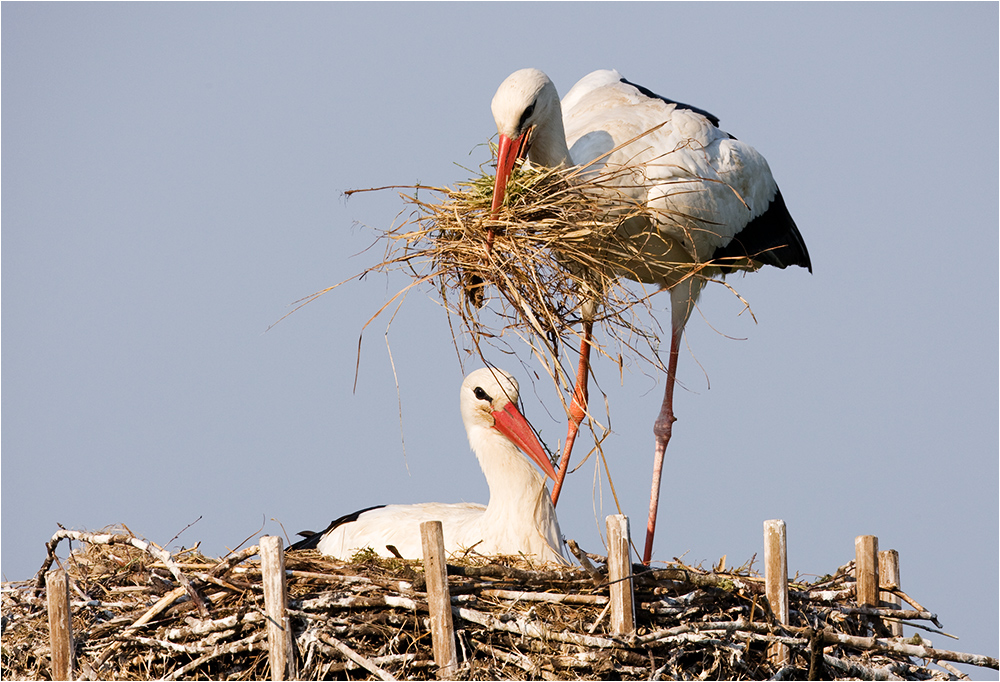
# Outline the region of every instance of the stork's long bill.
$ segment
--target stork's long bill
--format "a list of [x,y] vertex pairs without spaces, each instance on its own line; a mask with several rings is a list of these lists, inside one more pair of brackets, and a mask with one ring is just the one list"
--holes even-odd
[[512,140],[504,134],[500,134],[497,158],[497,168],[491,212],[491,218],[496,218],[503,201],[507,184],[514,166],[517,160],[527,155],[528,142],[530,138],[531,128]]
[[503,409],[492,412],[495,422],[494,427],[527,454],[551,479],[556,480],[556,473],[548,456],[528,422],[518,410],[514,403],[508,403]]

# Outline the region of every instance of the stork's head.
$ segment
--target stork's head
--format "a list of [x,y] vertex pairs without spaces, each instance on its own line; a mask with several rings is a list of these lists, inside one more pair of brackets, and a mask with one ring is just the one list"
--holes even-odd
[[491,107],[499,135],[499,144],[492,212],[494,218],[502,202],[513,164],[520,158],[530,156],[532,162],[545,166],[557,166],[568,161],[568,157],[558,93],[550,79],[538,69],[529,68],[514,72],[501,83],[492,101]]
[[472,446],[477,452],[498,437],[502,437],[516,446],[527,455],[549,476],[555,480],[556,474],[548,457],[529,423],[521,414],[516,405],[518,398],[518,384],[510,374],[495,368],[483,368],[468,375],[462,383],[460,399],[461,413]]

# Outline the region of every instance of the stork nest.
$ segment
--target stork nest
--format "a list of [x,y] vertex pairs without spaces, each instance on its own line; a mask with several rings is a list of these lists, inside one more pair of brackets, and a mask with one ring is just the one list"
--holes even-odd
[[[934,648],[919,636],[891,638],[885,631],[889,616],[942,637],[936,616],[896,589],[910,603],[898,612],[857,605],[852,563],[813,581],[795,580],[790,587],[790,624],[779,625],[767,607],[763,582],[750,561],[740,568],[700,569],[675,561],[656,571],[635,564],[636,632],[614,635],[609,624],[607,573],[601,557],[575,550],[584,568],[551,570],[514,558],[451,557],[447,566],[459,655],[458,679],[907,679],[955,679],[962,675],[948,661],[997,669],[997,659]],[[195,548],[168,553],[120,528],[111,533],[60,531],[47,545],[49,554],[36,581],[3,584],[3,678],[51,679],[44,573],[52,563],[60,538],[84,543],[59,562],[69,579],[76,678],[81,679],[270,679],[261,569],[253,546],[220,560],[204,556]],[[438,669],[434,663],[422,562],[383,559],[364,551],[347,564],[309,550],[286,552],[288,604],[301,679],[434,679]],[[787,645],[789,657],[782,663],[768,654],[775,643]],[[945,669],[930,668],[933,660]]]

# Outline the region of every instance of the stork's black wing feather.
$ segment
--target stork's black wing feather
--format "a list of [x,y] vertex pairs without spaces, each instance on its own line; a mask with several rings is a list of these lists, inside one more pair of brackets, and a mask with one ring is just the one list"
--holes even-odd
[[716,250],[711,259],[725,271],[731,271],[736,268],[726,267],[725,259],[734,259],[749,258],[759,263],[775,266],[782,269],[792,265],[804,266],[812,273],[811,261],[803,239],[789,213],[779,189],[776,188],[776,193],[768,207],[763,213],[750,221],[727,245]]
[[633,86],[642,94],[648,97],[661,100],[669,104],[674,104],[679,108],[686,109],[705,116],[715,127],[719,127],[720,119],[707,111],[697,107],[670,99],[657,94],[645,87],[629,81],[623,77],[620,82]]
[[356,521],[360,515],[366,512],[383,507],[387,505],[375,505],[338,518],[331,522],[329,526],[321,532],[303,531],[298,534],[304,538],[296,542],[289,546],[288,550],[315,549],[322,538],[329,532],[342,525]]

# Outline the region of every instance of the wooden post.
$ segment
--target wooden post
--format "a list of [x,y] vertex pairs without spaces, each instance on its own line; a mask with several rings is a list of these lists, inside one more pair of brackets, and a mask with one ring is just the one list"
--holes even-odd
[[[788,582],[786,526],[784,520],[774,519],[763,522],[765,548],[764,549],[766,596],[772,612],[780,624],[787,625],[789,621]],[[774,642],[768,649],[768,655],[774,665],[785,666],[789,660],[789,651],[786,645]]]
[[635,630],[634,594],[632,576],[632,564],[630,558],[630,529],[628,516],[622,515],[609,515],[606,519],[608,542],[608,575],[610,583],[610,619],[612,632],[616,634],[632,634]]
[[856,551],[855,570],[857,598],[858,605],[868,605],[878,607],[879,567],[877,556],[878,552],[878,540],[876,536],[870,535],[856,536],[855,545]]
[[281,538],[277,536],[262,536],[259,545],[265,606],[267,617],[267,628],[270,670],[272,679],[277,680],[295,679],[298,675],[294,639],[287,610],[287,598],[285,564]]
[[51,658],[51,675],[53,680],[72,680],[73,642],[68,582],[65,571],[57,570],[46,573],[46,589],[50,636]]
[[432,639],[435,663],[439,666],[438,677],[442,679],[449,679],[457,670],[458,665],[449,589],[447,579],[447,570],[442,525],[440,521],[426,521],[420,525]]
[[[855,544],[856,552],[855,566],[856,588],[857,605],[878,607],[879,603],[878,538],[872,535],[856,536]],[[872,617],[872,620],[877,621],[877,617]]]
[[[878,567],[880,588],[900,588],[899,565],[899,556],[896,550],[891,549],[878,552]],[[899,609],[901,605],[901,598],[890,592],[882,591],[880,597],[882,602],[886,602],[889,607]],[[893,637],[901,637],[903,633],[902,623],[898,621],[888,621],[887,625]]]

